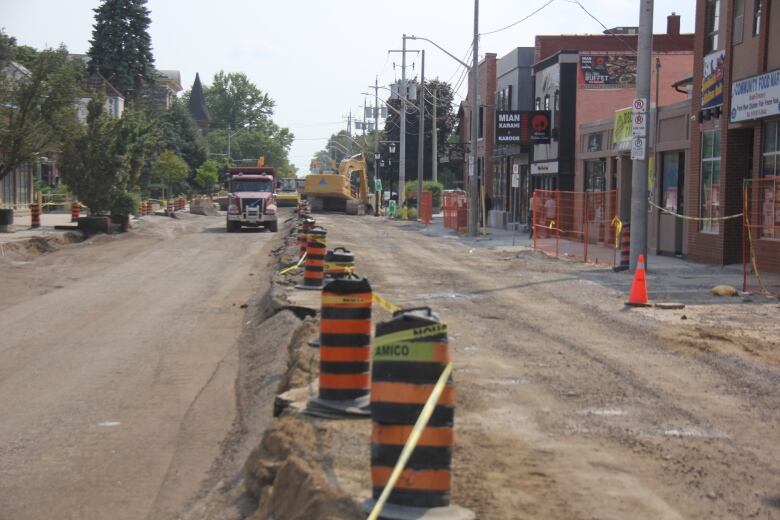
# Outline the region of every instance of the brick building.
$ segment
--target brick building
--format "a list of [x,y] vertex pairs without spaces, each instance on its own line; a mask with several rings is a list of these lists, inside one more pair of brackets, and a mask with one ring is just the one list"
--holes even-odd
[[[478,65],[478,84],[479,127],[476,157],[476,168],[480,186],[485,185],[485,203],[489,211],[492,207],[491,193],[489,190],[494,184],[495,98],[496,92],[496,53],[486,53],[484,58]],[[471,117],[471,110],[473,97],[471,75],[469,75],[469,84],[467,97],[461,106],[459,116],[460,142],[465,143],[470,143]],[[464,164],[463,185],[468,187],[468,161]]]
[[[780,271],[780,205],[777,179],[780,174],[780,58],[780,7],[767,0],[697,0],[696,19],[695,62],[693,84],[692,113],[696,120],[691,129],[691,156],[686,180],[688,215],[715,219],[740,213],[743,209],[743,182],[749,180],[750,221],[757,227],[753,228],[754,247],[759,268]],[[739,262],[743,259],[743,223],[740,219],[724,220],[707,220],[688,227],[688,255],[693,260],[721,265]]]

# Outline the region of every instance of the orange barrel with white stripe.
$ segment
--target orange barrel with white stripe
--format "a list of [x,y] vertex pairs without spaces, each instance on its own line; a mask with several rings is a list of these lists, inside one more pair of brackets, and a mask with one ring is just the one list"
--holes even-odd
[[41,228],[41,205],[39,202],[35,202],[30,205],[31,217],[31,228]]
[[71,206],[71,222],[77,222],[80,216],[80,206],[78,202],[79,201],[74,201]]
[[299,225],[299,229],[298,238],[300,253],[299,251],[299,256],[303,256],[303,255],[307,250],[307,243],[308,235],[309,231],[313,228],[315,224],[315,220],[310,218],[304,218]]
[[368,396],[370,389],[372,290],[368,280],[350,278],[331,281],[323,288],[321,300],[319,399],[333,401],[349,401]]
[[630,266],[630,222],[626,221],[622,226],[620,240],[620,257],[619,264],[613,268],[613,271],[621,271],[628,270]]
[[141,200],[139,202],[138,212],[138,216],[144,216],[145,214],[146,205],[145,201]]
[[332,278],[343,278],[348,276],[354,271],[354,254],[345,248],[343,247],[338,247],[333,250],[327,252],[325,259],[325,276]]
[[[371,405],[372,430],[371,467],[373,498],[378,499],[389,478],[412,429],[437,381],[450,359],[447,328],[429,308],[399,310],[391,320],[377,324],[372,350]],[[454,396],[453,383],[450,377],[419,442],[389,497],[388,503],[402,506],[427,508],[446,507],[450,504],[451,466],[453,442]]]
[[168,214],[170,214],[174,212],[174,208],[173,201],[172,199],[168,199],[167,202],[166,210]]
[[318,289],[322,287],[324,274],[324,262],[326,251],[326,240],[327,232],[324,227],[316,226],[311,229],[307,235],[307,254],[305,262],[303,285],[304,288]]

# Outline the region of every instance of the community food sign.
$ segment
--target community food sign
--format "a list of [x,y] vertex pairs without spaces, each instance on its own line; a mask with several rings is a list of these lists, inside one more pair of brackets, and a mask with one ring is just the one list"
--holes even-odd
[[737,81],[732,83],[730,122],[736,122],[774,116],[780,114],[780,69],[771,72]]
[[702,102],[701,106],[702,110],[716,107],[723,104],[723,72],[725,60],[725,50],[720,50],[707,55],[704,59],[702,86]]

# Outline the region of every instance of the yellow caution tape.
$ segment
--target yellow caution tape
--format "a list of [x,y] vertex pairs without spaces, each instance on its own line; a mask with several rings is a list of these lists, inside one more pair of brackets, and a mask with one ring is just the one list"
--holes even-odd
[[620,245],[620,238],[622,230],[623,224],[621,220],[617,216],[612,219],[611,226],[616,228],[615,241],[615,250],[619,249]]
[[401,310],[401,308],[391,303],[380,296],[376,293],[373,293],[373,301],[382,308],[391,314]]
[[386,502],[417,444],[423,431],[430,419],[437,403],[452,372],[452,364],[448,363],[445,367],[414,426],[385,487],[370,514],[367,520],[377,520]]
[[446,324],[438,323],[433,324],[388,334],[374,338],[374,346],[380,346],[389,345],[416,339],[425,338],[436,335],[446,334],[448,329]]
[[304,253],[300,258],[297,263],[282,270],[277,274],[283,275],[295,269],[300,267],[304,261],[306,257],[306,252],[304,252]]
[[647,201],[650,205],[664,213],[668,214],[681,219],[695,221],[723,221],[742,217],[743,213],[736,214],[722,217],[693,217],[680,214],[666,209],[656,204],[650,200]]

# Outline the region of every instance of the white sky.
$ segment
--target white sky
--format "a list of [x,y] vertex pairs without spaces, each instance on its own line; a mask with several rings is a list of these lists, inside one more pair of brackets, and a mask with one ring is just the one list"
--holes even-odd
[[[218,70],[243,71],[276,101],[275,122],[292,130],[297,137],[289,157],[304,175],[314,153],[324,147],[330,134],[346,127],[345,119],[350,110],[359,117],[368,85],[379,75],[380,85],[386,85],[400,77],[400,54],[388,55],[388,49],[401,49],[402,34],[425,36],[463,59],[471,42],[474,4],[472,0],[397,0],[382,3],[371,0],[243,0],[149,0],[154,58],[159,69],[180,69],[185,89],[190,87],[197,71],[206,84]],[[40,48],[64,43],[72,53],[87,52],[97,0],[0,0],[0,25],[21,43]],[[515,47],[532,46],[536,34],[599,34],[604,29],[569,0],[556,0],[538,14],[508,30],[480,38],[480,53],[495,52],[499,58]],[[484,33],[518,21],[548,1],[481,0],[480,5],[480,33]],[[582,4],[607,27],[638,25],[639,0],[581,0]],[[409,41],[409,48],[426,49],[426,76],[456,82],[462,70],[456,62],[428,44]],[[695,0],[655,0],[655,33],[666,30],[666,16],[674,11],[682,15],[682,32],[693,32]],[[466,94],[465,81],[459,92]],[[417,62],[413,74],[420,70]]]

